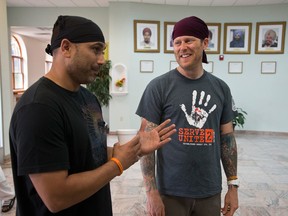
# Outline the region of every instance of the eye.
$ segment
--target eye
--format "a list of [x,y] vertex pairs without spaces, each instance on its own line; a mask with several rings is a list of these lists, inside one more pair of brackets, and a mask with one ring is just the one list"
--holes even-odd
[[173,45],[174,43],[174,46],[180,46],[181,42],[182,41],[174,41]]
[[97,55],[104,54],[103,47],[97,46],[96,46],[92,48],[95,54]]
[[184,43],[191,44],[193,43],[193,39],[188,39],[184,41],[186,42]]

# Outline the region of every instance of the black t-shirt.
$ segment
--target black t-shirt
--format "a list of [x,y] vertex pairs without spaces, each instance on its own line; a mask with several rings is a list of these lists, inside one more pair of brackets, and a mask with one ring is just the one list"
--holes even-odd
[[227,84],[220,79],[205,71],[203,75],[198,79],[188,79],[175,69],[156,78],[149,83],[143,94],[136,112],[140,116],[156,124],[160,124],[167,119],[171,119],[171,123],[176,125],[177,132],[171,136],[172,140],[157,151],[157,179],[158,189],[161,194],[193,198],[203,198],[211,196],[221,192],[221,166],[220,161],[221,157],[220,150],[220,126],[231,121],[233,117],[232,106],[232,98],[230,90]]
[[95,96],[83,87],[76,92],[67,91],[54,83],[48,79],[43,77],[26,91],[16,105],[12,116],[9,133],[13,176],[17,201],[17,216],[45,216],[52,215],[71,216],[88,215],[107,216],[112,215],[112,208],[110,190],[109,184],[87,199],[82,202],[60,212],[56,214],[52,214],[47,208],[36,191],[28,175],[34,173],[40,173],[61,170],[68,170],[69,174],[82,172],[94,169],[102,165],[107,162],[107,151],[106,132],[104,127],[101,108],[99,103]]

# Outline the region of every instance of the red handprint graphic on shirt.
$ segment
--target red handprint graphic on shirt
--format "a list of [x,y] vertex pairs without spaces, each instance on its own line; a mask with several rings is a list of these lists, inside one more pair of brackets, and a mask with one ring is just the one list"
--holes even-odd
[[208,94],[205,99],[205,92],[203,91],[201,91],[200,96],[198,103],[199,104],[196,104],[197,92],[195,89],[192,94],[192,110],[190,115],[187,114],[186,108],[185,104],[181,104],[180,106],[182,110],[185,114],[185,116],[189,124],[198,128],[202,128],[205,123],[206,122],[209,115],[211,113],[217,108],[216,104],[213,105],[208,112],[203,108],[206,108],[207,107],[211,98],[211,95]]

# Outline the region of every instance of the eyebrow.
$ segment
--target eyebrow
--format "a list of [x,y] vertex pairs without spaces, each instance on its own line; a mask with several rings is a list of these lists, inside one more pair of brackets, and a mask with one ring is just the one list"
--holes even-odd
[[105,44],[101,42],[96,42],[91,45],[92,46],[96,46],[100,47],[104,49],[106,49],[106,44]]

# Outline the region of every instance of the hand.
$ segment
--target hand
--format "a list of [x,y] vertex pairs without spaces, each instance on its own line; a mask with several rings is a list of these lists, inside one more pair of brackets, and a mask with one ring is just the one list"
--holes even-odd
[[238,208],[238,189],[234,187],[230,187],[228,191],[225,196],[224,202],[224,206],[221,210],[222,214],[226,216],[233,216],[235,212]]
[[121,163],[124,169],[125,170],[139,160],[139,157],[138,156],[140,152],[140,147],[139,136],[135,136],[135,137],[126,143],[124,144],[116,143],[113,148],[112,157],[116,157]]
[[147,120],[143,118],[141,125],[138,135],[140,136],[141,151],[139,155],[140,156],[144,155],[149,154],[161,147],[165,144],[172,140],[171,139],[170,136],[176,132],[175,125],[173,124],[169,126],[166,126],[171,122],[170,118],[152,130],[148,132],[146,131],[145,130],[147,124]]
[[146,202],[147,208],[147,215],[152,216],[165,216],[165,208],[159,193],[157,190],[155,190],[147,192],[147,204]]

